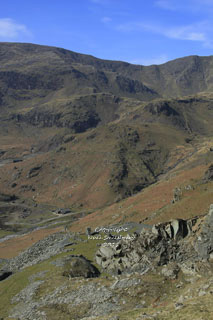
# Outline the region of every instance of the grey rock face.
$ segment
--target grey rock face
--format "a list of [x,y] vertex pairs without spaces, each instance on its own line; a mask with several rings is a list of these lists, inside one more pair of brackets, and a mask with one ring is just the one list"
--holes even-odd
[[[152,229],[143,229],[139,235],[133,239],[122,239],[113,245],[107,246],[105,244],[100,247],[96,254],[96,262],[105,270],[113,274],[138,272],[142,274],[147,272],[155,267],[168,264],[170,262],[174,262],[181,263],[190,257],[192,260],[196,258],[197,254],[192,246],[187,243],[185,246],[184,238],[190,235],[192,230],[193,220],[189,221],[178,219],[167,222],[154,225]],[[179,269],[174,267],[173,270],[164,270],[168,277],[176,277]]]
[[195,244],[195,248],[200,258],[205,260],[209,259],[213,251],[213,204],[211,204],[210,207],[209,212],[205,219],[204,223],[203,223],[200,235],[199,235]]
[[180,219],[174,219],[174,220],[167,222],[154,225],[152,231],[157,234],[165,238],[173,239],[177,239],[176,240],[184,238],[190,234],[192,225],[191,221],[188,221]]
[[[152,269],[152,264],[153,248],[158,246],[159,240],[159,235],[154,234],[150,231],[144,230],[139,237],[134,239],[123,239],[116,244],[107,246],[102,245],[96,254],[96,262],[104,269],[112,273],[117,274],[133,272],[138,272],[143,273],[151,269]],[[148,252],[151,254],[146,254]],[[154,254],[155,258],[157,256]]]

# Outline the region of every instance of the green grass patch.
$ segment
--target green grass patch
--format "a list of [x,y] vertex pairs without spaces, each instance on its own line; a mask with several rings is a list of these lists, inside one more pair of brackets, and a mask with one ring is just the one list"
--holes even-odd
[[9,235],[13,234],[13,232],[11,231],[0,229],[0,238],[3,238]]
[[40,263],[30,267],[28,267],[19,272],[16,273],[7,279],[1,282],[0,283],[0,315],[3,317],[7,317],[10,312],[11,308],[14,306],[11,302],[11,299],[18,293],[26,287],[29,283],[29,277],[39,272],[48,270],[48,272],[46,276],[54,274],[54,271],[56,267],[50,264],[50,263],[46,261],[41,263]]

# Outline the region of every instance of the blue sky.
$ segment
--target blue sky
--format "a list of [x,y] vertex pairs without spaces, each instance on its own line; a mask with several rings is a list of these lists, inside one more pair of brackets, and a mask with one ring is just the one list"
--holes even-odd
[[213,0],[36,0],[9,0],[0,2],[0,41],[21,42],[27,42],[60,47],[105,59],[126,61],[132,63],[148,65],[164,63],[169,60],[189,55],[212,55],[213,51]]

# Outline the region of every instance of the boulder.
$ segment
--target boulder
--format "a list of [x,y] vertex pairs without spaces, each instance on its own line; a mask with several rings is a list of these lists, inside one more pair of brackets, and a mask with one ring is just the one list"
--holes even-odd
[[64,266],[63,276],[70,277],[78,277],[91,278],[98,277],[100,274],[99,270],[93,265],[85,257],[81,255],[82,256],[70,256],[66,262]]

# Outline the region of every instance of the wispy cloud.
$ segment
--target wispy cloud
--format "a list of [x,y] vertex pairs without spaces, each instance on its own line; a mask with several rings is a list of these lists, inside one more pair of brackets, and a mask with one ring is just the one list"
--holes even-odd
[[178,0],[180,1],[172,0],[156,0],[154,3],[154,5],[162,9],[169,10],[173,10],[171,11],[177,10],[194,12],[199,10],[204,11],[209,10],[211,7],[213,10],[213,1],[211,0]]
[[101,20],[101,22],[106,23],[108,23],[112,21],[113,20],[109,17],[103,17]]
[[154,2],[155,6],[159,7],[163,9],[169,10],[173,10],[172,11],[177,9],[177,2],[175,3],[171,1],[167,0],[159,0]]
[[156,34],[158,34],[171,39],[181,40],[196,41],[202,42],[204,44],[208,43],[210,39],[209,40],[208,29],[208,23],[203,22],[199,22],[201,23],[196,24],[181,26],[170,26],[164,27],[166,26],[157,25],[154,23],[129,23],[118,25],[117,28],[118,31],[129,32],[150,32]]
[[183,26],[171,28],[168,30],[162,30],[162,34],[167,37],[173,39],[186,40],[195,41],[199,41],[203,42],[207,41],[207,37],[205,33],[206,32],[199,31],[199,28],[196,32],[196,28],[194,26],[190,26]]
[[18,39],[21,36],[30,36],[31,34],[27,27],[25,25],[17,23],[13,19],[7,18],[1,18],[0,21],[0,38],[5,40],[9,39],[8,40]]
[[143,58],[135,59],[131,61],[130,62],[130,63],[140,65],[146,65],[144,66],[153,65],[157,65],[162,64],[168,61],[169,59],[167,55],[163,54],[157,57],[147,58]]

